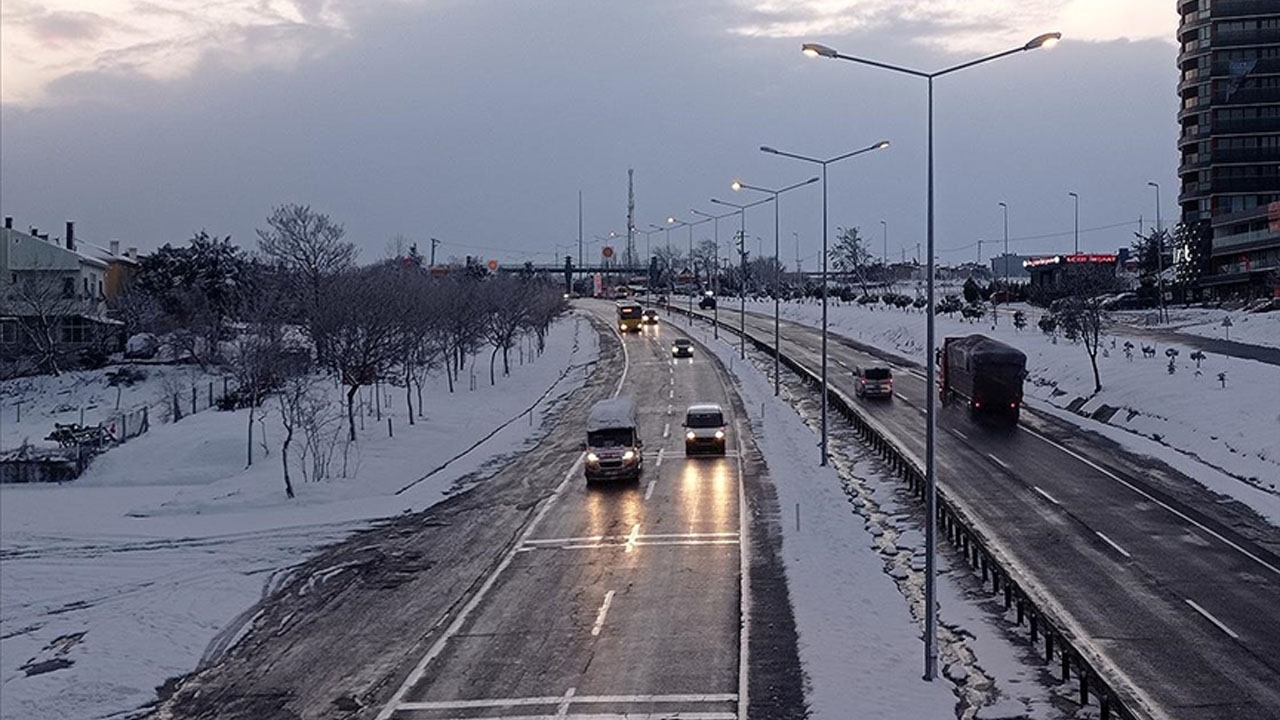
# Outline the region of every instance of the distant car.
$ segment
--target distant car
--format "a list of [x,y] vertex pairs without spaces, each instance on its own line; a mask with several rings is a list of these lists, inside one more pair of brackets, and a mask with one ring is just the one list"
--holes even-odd
[[684,338],[674,340],[672,347],[672,356],[675,358],[693,358],[693,346],[691,340]]
[[654,325],[659,323],[659,316],[657,310],[652,308],[648,308],[643,311],[641,320],[643,324],[647,324]]
[[699,305],[700,309],[707,310],[714,309],[716,306],[716,300],[715,296],[705,295],[699,300]]
[[868,366],[855,366],[854,374],[857,381],[855,388],[855,395],[859,397],[881,397],[888,398],[893,396],[893,381],[891,369],[886,366]]
[[1124,292],[1105,300],[1101,303],[1101,307],[1105,310],[1125,310],[1140,309],[1148,305],[1135,292]]
[[685,454],[690,455],[701,453],[725,455],[726,437],[724,414],[722,408],[716,404],[696,404],[688,407],[684,422],[685,432]]

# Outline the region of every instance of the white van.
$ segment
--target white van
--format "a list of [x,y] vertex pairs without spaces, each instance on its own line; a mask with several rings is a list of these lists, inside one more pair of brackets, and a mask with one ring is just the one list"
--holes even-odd
[[588,483],[610,479],[639,480],[643,464],[643,443],[639,436],[635,405],[631,398],[622,397],[597,402],[591,409],[588,417],[585,467],[585,476]]
[[704,453],[724,455],[726,450],[726,425],[722,408],[716,404],[705,403],[692,405],[688,407],[683,425],[686,430],[685,443],[685,455]]

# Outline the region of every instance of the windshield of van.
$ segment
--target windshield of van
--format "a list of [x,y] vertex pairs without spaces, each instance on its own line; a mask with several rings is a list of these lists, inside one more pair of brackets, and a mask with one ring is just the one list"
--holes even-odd
[[869,380],[887,380],[891,378],[891,371],[887,368],[867,368],[864,373],[864,377]]
[[622,447],[628,447],[633,445],[634,435],[634,430],[629,429],[608,429],[588,432],[588,445],[593,448]]
[[709,412],[706,413],[688,413],[686,420],[686,425],[691,428],[705,428],[722,427],[724,424],[721,413]]

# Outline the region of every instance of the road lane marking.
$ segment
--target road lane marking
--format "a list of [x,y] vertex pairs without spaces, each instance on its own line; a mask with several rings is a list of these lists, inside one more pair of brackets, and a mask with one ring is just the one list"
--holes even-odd
[[1184,598],[1185,602],[1189,605],[1196,611],[1211,622],[1221,630],[1233,639],[1239,639],[1239,635],[1195,602],[1188,598]]
[[625,548],[625,552],[630,553],[634,550],[639,535],[640,525],[641,524],[637,523],[633,525],[632,529],[627,538],[627,541],[624,546]]
[[563,700],[559,705],[557,709],[556,717],[563,718],[567,716],[571,701],[576,691],[576,687],[570,687],[566,692]]
[[1033,486],[1033,488],[1036,492],[1040,494],[1052,503],[1056,505],[1060,505],[1060,503],[1048,493],[1038,486]]
[[[640,704],[651,703],[674,704],[694,704],[736,702],[737,695],[730,693],[718,693],[695,694],[681,694],[587,695],[573,697],[572,704]],[[478,709],[492,707],[524,707],[544,705],[557,705],[565,699],[563,695],[508,698],[494,698],[442,701],[416,701],[403,703],[402,709],[425,711],[429,710]]]
[[674,396],[674,389],[673,389],[669,391],[669,398],[673,398]]
[[442,634],[432,645],[411,672],[391,699],[376,716],[377,720],[389,720],[398,709],[409,690],[421,681],[429,664],[442,652],[447,641],[457,634],[469,616],[484,598],[521,549],[574,476],[580,472],[586,455],[580,453],[560,483],[523,531],[516,542],[454,618]]
[[664,458],[665,452],[665,448],[660,448],[655,463],[655,468],[660,467]]
[[955,435],[965,440],[968,440],[968,436],[959,430],[951,429],[951,432]]
[[646,501],[650,499],[653,493],[654,489],[656,485],[656,481],[650,481],[646,490],[644,497]]
[[[622,544],[631,537],[630,535],[589,536],[533,539],[525,541],[526,546],[534,547],[548,545],[556,545],[597,542],[613,542],[617,544]],[[687,533],[663,533],[638,535],[637,540],[673,539],[738,538],[740,533],[734,532],[691,532]]]
[[1210,528],[1101,466],[1072,450],[1040,433],[1023,426],[1019,426],[1025,431],[1091,467],[1148,500],[1149,500],[1190,524],[1204,531],[1221,542],[1274,573],[1280,576],[1280,567],[1271,564]]
[[664,429],[662,435],[663,438],[668,438],[670,433],[670,424],[669,422],[664,425]]
[[670,415],[672,414],[673,406],[669,404],[667,407],[667,414]]
[[1127,558],[1131,558],[1131,554],[1100,531],[1095,531],[1095,534],[1123,556]]
[[592,636],[598,636],[602,628],[613,598],[615,594],[615,590],[609,590],[606,594],[599,610],[591,631]]
[[1007,470],[1010,469],[1010,466],[998,457],[991,453],[987,453],[987,456],[992,460],[998,464],[1003,468]]

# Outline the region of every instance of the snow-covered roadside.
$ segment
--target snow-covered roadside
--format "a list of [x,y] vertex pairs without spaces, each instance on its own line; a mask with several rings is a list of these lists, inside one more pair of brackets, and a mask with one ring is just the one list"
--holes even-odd
[[[1216,309],[1190,308],[1185,309],[1176,308],[1168,310],[1169,322],[1155,327],[1180,333],[1251,344],[1280,348],[1280,312],[1252,313],[1237,310],[1231,311]],[[1131,316],[1128,312],[1120,315],[1133,325],[1140,325],[1149,312]],[[1229,318],[1231,325],[1224,328],[1223,320]]]
[[[458,480],[537,440],[548,413],[586,378],[586,369],[574,369],[597,358],[596,332],[584,317],[571,316],[552,327],[544,355],[522,365],[514,352],[512,374],[491,388],[483,376],[472,392],[467,381],[451,396],[442,376],[423,392],[427,418],[410,427],[404,416],[403,391],[392,391],[383,415],[392,417],[395,437],[388,437],[386,425],[366,416],[347,477],[306,484],[294,469],[295,501],[284,498],[279,454],[280,426],[271,400],[264,423],[270,454],[244,469],[246,413],[202,412],[173,424],[155,425],[149,433],[98,458],[82,478],[64,485],[0,486],[0,717],[32,719],[95,718],[124,714],[155,697],[155,687],[169,677],[194,670],[210,643],[267,591],[280,572],[306,559],[314,551],[380,519],[428,507],[458,489]],[[400,490],[512,418],[518,418],[470,453],[398,496]],[[56,670],[28,676],[23,666],[34,660]],[[549,391],[530,417],[520,415]]]
[[[807,681],[806,700],[814,718],[954,718],[957,702],[954,685],[946,679],[924,682],[922,631],[905,596],[892,575],[902,576],[899,559],[918,572],[923,562],[921,533],[912,527],[911,513],[896,500],[900,486],[874,457],[859,448],[846,469],[867,492],[852,502],[849,482],[838,474],[836,467],[818,465],[815,433],[785,399],[775,398],[766,373],[739,358],[731,337],[712,340],[703,333],[698,336],[720,357],[744,403],[778,497],[783,527],[782,553],[799,639],[799,654]],[[953,581],[944,559],[940,564],[945,579],[940,585],[941,623],[966,637],[965,644],[984,674],[994,680],[996,691],[986,693],[991,705],[977,710],[977,717],[1053,717],[1048,691],[1035,681],[1036,671],[1018,661],[1018,649],[1003,640],[999,632],[983,626],[990,616],[964,598],[963,586]],[[959,678],[966,673],[958,663],[948,671]],[[886,529],[895,536],[886,547]]]
[[[1063,410],[1055,414],[1090,430],[1117,428],[1125,432],[1107,433],[1132,452],[1164,459],[1175,453],[1185,462],[1171,463],[1209,488],[1247,503],[1274,523],[1280,524],[1280,420],[1272,390],[1280,385],[1280,367],[1245,359],[1209,354],[1198,371],[1188,346],[1156,344],[1122,334],[1107,337],[1098,359],[1103,391],[1094,395],[1092,373],[1084,349],[1061,338],[1055,343],[1031,322],[1026,329],[1017,332],[1005,314],[994,329],[988,322],[973,323],[943,315],[937,321],[938,336],[983,333],[1018,347],[1028,355],[1027,396],[1031,407]],[[919,361],[924,356],[925,330],[924,314],[877,306],[873,309],[849,303],[830,307],[829,320],[833,333]],[[781,314],[787,319],[815,326],[820,324],[820,305],[813,303],[784,303]],[[1104,423],[1087,415],[1105,407],[1119,409]],[[1166,349],[1176,349],[1175,374],[1168,373]],[[772,303],[748,303],[748,310],[772,313]],[[1142,357],[1142,345],[1156,347],[1155,359]],[[1124,356],[1125,340],[1133,342],[1133,359]],[[1226,372],[1226,387],[1216,379],[1219,372]]]

